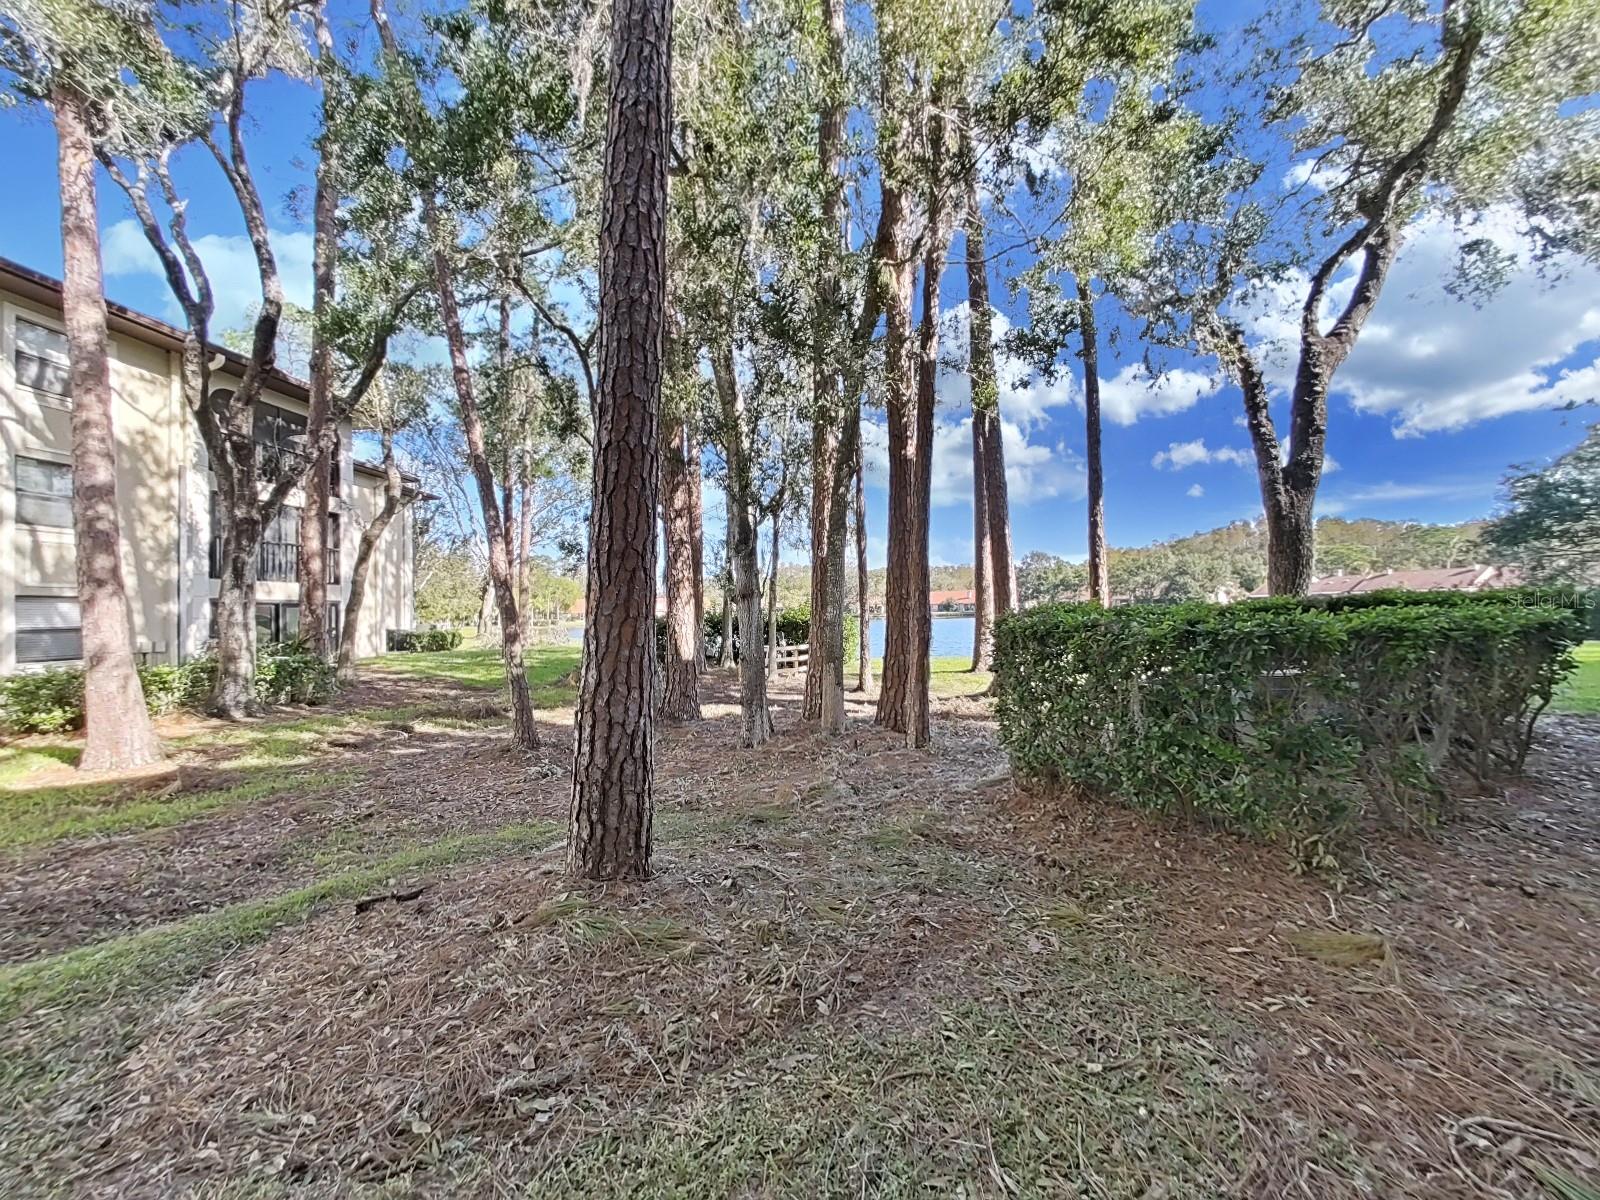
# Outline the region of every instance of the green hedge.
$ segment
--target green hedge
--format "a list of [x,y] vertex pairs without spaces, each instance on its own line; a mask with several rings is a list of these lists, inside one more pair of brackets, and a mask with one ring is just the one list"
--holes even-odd
[[451,629],[431,629],[427,630],[389,630],[387,634],[387,649],[391,652],[438,652],[458,649],[463,641],[463,632]]
[[[810,612],[808,603],[779,609],[777,616],[777,628],[780,641],[787,644],[809,643]],[[722,642],[722,613],[717,611],[706,613],[704,619],[704,642],[708,661],[718,661]],[[845,613],[844,620],[845,663],[853,663],[859,642],[859,620],[857,614]],[[664,660],[666,649],[666,625],[664,616],[656,618],[656,639],[658,658]],[[742,637],[735,622],[734,637],[734,659],[738,661]],[[765,645],[766,630],[762,628],[760,642]]]
[[[83,678],[81,668],[64,668],[0,678],[0,727],[10,733],[55,733],[82,728]],[[329,698],[335,690],[334,666],[292,644],[265,646],[257,653],[255,695],[265,705],[292,703],[318,704]],[[216,675],[216,660],[208,655],[179,665],[157,664],[138,668],[147,706],[153,715],[163,715],[181,708],[199,708],[210,694]]]
[[1454,596],[1433,604],[1418,593],[1347,605],[1279,600],[1233,605],[1128,606],[1106,610],[1090,605],[1046,605],[1002,618],[996,634],[997,709],[1002,740],[1020,777],[1063,783],[1137,807],[1187,814],[1255,833],[1329,842],[1371,818],[1410,825],[1432,822],[1445,795],[1444,772],[1453,767],[1484,783],[1520,768],[1531,740],[1533,722],[1572,663],[1570,649],[1583,637],[1583,608],[1521,604],[1491,594],[1479,603]]

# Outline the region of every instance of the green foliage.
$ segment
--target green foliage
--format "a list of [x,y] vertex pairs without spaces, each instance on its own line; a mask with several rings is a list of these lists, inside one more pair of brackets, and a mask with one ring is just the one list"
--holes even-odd
[[1506,481],[1507,510],[1487,527],[1485,537],[1504,556],[1520,564],[1531,580],[1539,581],[1600,585],[1600,423],[1590,427],[1582,441],[1547,468],[1514,476]]
[[1500,594],[1442,599],[1429,593],[1382,593],[1350,603],[1300,603],[1288,598],[1236,605],[1126,606],[1046,605],[1002,618],[996,637],[1000,734],[1021,776],[1063,783],[1134,806],[1194,816],[1222,825],[1321,847],[1350,835],[1370,820],[1426,825],[1439,816],[1451,767],[1482,784],[1521,768],[1536,718],[1569,668],[1584,622],[1583,608]]
[[387,637],[387,648],[389,652],[439,652],[455,650],[463,643],[462,631],[451,629],[430,629],[426,630],[389,630]]
[[82,672],[74,669],[60,669],[0,678],[0,722],[9,733],[54,733],[82,727],[83,680]]
[[[796,604],[779,609],[777,615],[777,633],[780,642],[787,645],[809,644],[810,609],[808,604]],[[708,660],[715,661],[719,656],[723,633],[722,613],[713,611],[706,613],[704,620],[704,641]],[[844,616],[844,663],[854,663],[859,648],[860,628],[858,614],[847,612]],[[657,655],[664,658],[666,642],[665,618],[657,618]],[[736,625],[733,632],[735,662],[740,658],[743,638]],[[766,631],[764,626],[759,641],[765,646]]]
[[325,702],[336,690],[335,668],[331,662],[307,651],[298,644],[281,644],[263,648],[258,652],[256,664],[255,690],[258,700],[267,705],[288,703],[317,704]]
[[[79,668],[65,668],[0,678],[0,727],[10,733],[52,733],[81,729],[83,722],[83,675]],[[333,665],[292,643],[261,648],[258,654],[254,693],[266,706],[289,703],[316,704],[326,701],[336,689]],[[207,656],[179,664],[158,664],[139,667],[139,675],[147,706],[154,717],[185,708],[199,708],[211,693],[216,673],[216,659]]]

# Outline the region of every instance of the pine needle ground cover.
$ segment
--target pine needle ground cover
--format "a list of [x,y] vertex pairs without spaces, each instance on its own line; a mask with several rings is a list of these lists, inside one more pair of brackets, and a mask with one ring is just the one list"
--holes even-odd
[[[183,812],[173,823],[96,829],[8,847],[0,987],[0,1191],[7,1195],[375,1196],[1248,1196],[1550,1196],[1548,1181],[1593,1178],[1596,1147],[1592,1049],[1600,1037],[1588,991],[1597,970],[1595,724],[1563,716],[1542,737],[1527,777],[1501,794],[1463,798],[1460,818],[1435,835],[1374,841],[1364,870],[1339,879],[1296,873],[1281,850],[1094,803],[1046,801],[1011,787],[990,701],[963,695],[937,701],[933,750],[908,752],[870,724],[870,702],[852,699],[848,734],[827,740],[798,722],[798,678],[776,688],[778,738],[757,752],[731,750],[738,716],[734,681],[709,678],[705,721],[660,734],[656,877],[646,884],[573,887],[561,873],[570,709],[541,707],[547,746],[531,756],[510,751],[504,712],[461,659],[375,679],[333,708],[232,731],[185,726],[183,767],[198,787],[212,773],[294,772],[323,781]],[[110,811],[137,803],[137,792],[100,799]]]

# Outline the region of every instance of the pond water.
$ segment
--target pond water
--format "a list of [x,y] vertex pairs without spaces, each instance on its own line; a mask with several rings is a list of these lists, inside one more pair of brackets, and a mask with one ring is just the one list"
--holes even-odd
[[[971,657],[976,622],[972,616],[935,616],[931,623],[930,653],[932,658],[951,657]],[[880,618],[872,621],[870,633],[871,652],[875,658],[883,655],[885,622]]]

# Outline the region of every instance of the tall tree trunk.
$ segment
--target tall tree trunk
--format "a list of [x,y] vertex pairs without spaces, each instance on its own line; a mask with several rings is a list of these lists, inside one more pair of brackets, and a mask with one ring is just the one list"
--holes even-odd
[[724,668],[733,666],[735,661],[734,650],[735,617],[734,604],[734,591],[725,579],[722,584],[722,635],[718,657],[718,666]]
[[[888,626],[883,681],[876,721],[904,735],[909,746],[919,748],[930,744],[929,706],[931,618],[929,603],[929,550],[932,449],[940,303],[940,283],[949,243],[943,189],[945,121],[936,95],[929,117],[929,171],[933,181],[926,206],[928,227],[923,254],[922,314],[919,331],[914,399],[906,387],[890,385],[890,501]],[[910,290],[909,283],[891,307],[905,309],[904,322],[909,326]],[[895,384],[904,384],[909,364],[889,373]],[[897,406],[895,391],[905,399]]]
[[494,628],[494,607],[492,585],[486,575],[480,587],[480,597],[476,627],[476,635],[480,642],[487,643]]
[[906,251],[904,196],[893,186],[883,188],[882,205],[891,207],[894,250],[883,268],[890,276],[884,307],[886,318],[884,381],[889,453],[887,570],[885,588],[885,642],[876,723],[904,734],[909,701],[911,665],[920,626],[916,609],[920,607],[926,620],[927,594],[916,595],[918,573],[911,561],[917,467],[917,390],[912,342],[912,296],[917,265]]
[[671,720],[698,720],[701,715],[698,691],[700,639],[697,635],[697,617],[694,572],[693,521],[693,498],[689,480],[691,474],[698,475],[698,461],[691,469],[688,432],[682,417],[675,417],[667,424],[662,451],[662,501],[666,571],[666,645],[661,717]]
[[94,175],[94,152],[80,95],[64,86],[52,91],[58,150],[64,271],[63,314],[68,338],[73,464],[72,508],[84,670],[85,745],[78,766],[83,770],[121,770],[159,762],[163,755],[152,725],[134,660],[132,630],[120,556],[121,539],[116,480],[116,453]]
[[769,679],[776,676],[778,665],[778,645],[777,641],[778,625],[778,577],[780,558],[781,510],[776,510],[772,518],[772,536],[768,578],[768,600],[766,636],[766,668]]
[[523,620],[525,638],[530,606],[529,591],[531,587],[532,505],[533,485],[527,474],[527,465],[525,460],[518,466],[522,476],[519,490],[518,507],[519,529],[517,555],[517,584],[518,608]]
[[364,607],[370,566],[382,537],[404,505],[403,480],[395,457],[392,431],[386,429],[381,432],[383,466],[385,477],[383,505],[361,535],[349,580],[344,619],[344,627],[337,654],[337,670],[340,682],[349,683],[356,679],[357,645],[365,615]]
[[1309,590],[1314,576],[1315,548],[1314,489],[1297,489],[1285,486],[1277,490],[1275,494],[1264,491],[1268,554],[1268,595],[1304,596]]
[[824,185],[812,338],[813,392],[810,615],[803,715],[833,733],[843,729],[844,586],[846,529],[850,475],[846,444],[855,403],[844,396],[839,358],[843,350],[843,302],[837,262],[845,241],[846,210],[843,173],[845,114],[845,24],[843,0],[822,0],[822,12],[827,41],[825,95],[819,116],[817,152]]
[[[454,285],[454,274],[446,232],[432,184],[424,184],[421,193],[422,217],[433,245],[433,269],[439,307],[470,462],[485,523],[490,581],[501,621],[502,651],[513,708],[513,740],[526,750],[538,747],[539,740],[522,653],[521,627],[511,573],[509,537],[496,498],[494,479],[487,457],[486,445]],[[400,60],[398,46],[380,0],[371,0],[371,8],[386,55],[394,63]]]
[[594,436],[595,453],[587,589],[590,605],[579,703],[567,867],[574,874],[589,879],[644,878],[650,870],[653,811],[655,524],[660,473],[658,423],[665,361],[667,180],[671,105],[671,0],[614,0],[599,260],[600,365]]
[[[969,304],[969,370],[972,386],[974,421],[975,481],[981,478],[984,491],[982,506],[987,529],[980,541],[987,546],[986,575],[989,608],[994,620],[1016,607],[1016,577],[1009,517],[1009,501],[997,376],[993,346],[992,311],[989,300],[985,227],[974,163],[968,170],[966,181],[966,264]],[[981,472],[976,456],[982,450]]]
[[[207,708],[213,715],[236,721],[260,714],[261,708],[254,691],[256,646],[255,591],[258,569],[258,552],[263,526],[253,487],[242,496],[237,485],[239,477],[254,481],[254,467],[222,472],[217,481],[223,520],[220,573],[215,612],[218,673]],[[245,447],[240,453],[253,455],[253,447]]]
[[[978,404],[975,398],[972,425],[972,436],[974,535],[974,641],[971,668],[974,672],[988,670],[992,664],[995,609],[990,579],[992,559],[989,518],[987,508],[986,456],[985,447],[987,421],[980,417]],[[973,387],[976,398],[977,381],[974,374]]]
[[1108,608],[1111,603],[1104,512],[1100,382],[1098,368],[1098,343],[1092,288],[1080,274],[1076,279],[1084,376],[1088,509],[1088,567],[1090,600]]
[[984,220],[978,183],[978,163],[969,132],[970,114],[963,108],[962,156],[964,161],[964,229],[969,321],[969,349],[968,368],[972,413],[973,506],[974,512],[974,589],[975,611],[972,671],[987,671],[992,664],[994,622],[996,614],[992,527],[988,504],[989,438],[998,438],[998,388],[992,342],[992,319],[989,305]]
[[738,661],[741,687],[742,747],[757,747],[772,737],[773,725],[767,702],[765,663],[761,651],[762,630],[761,591],[756,529],[752,516],[752,473],[746,441],[743,402],[735,369],[731,338],[724,336],[710,351],[714,380],[719,396],[728,479],[728,504],[729,555],[734,585],[737,629],[740,642]]
[[439,303],[471,468],[476,482],[487,537],[489,575],[500,623],[501,650],[512,702],[514,742],[527,750],[540,745],[524,663],[521,630],[510,560],[510,544],[487,455],[483,428],[474,393],[473,379],[454,289],[454,273],[447,248],[441,238],[441,224],[432,192],[423,192],[424,219],[434,242],[434,270]]
[[[870,604],[870,575],[868,559],[866,508],[864,481],[864,457],[858,451],[855,472],[855,537],[857,556],[858,616],[859,629],[856,691],[863,693],[870,691],[873,684],[870,630],[871,613]],[[855,420],[860,421],[859,411]]]
[[[309,446],[317,447],[332,416],[333,358],[330,327],[335,299],[335,277],[338,241],[337,220],[338,191],[336,181],[339,145],[332,133],[335,105],[331,84],[323,79],[323,137],[319,140],[313,210],[313,295],[307,433]],[[300,636],[309,651],[325,659],[329,653],[327,562],[327,537],[332,457],[327,451],[315,450],[309,473],[302,484],[304,502],[300,513],[297,564],[300,586]],[[313,6],[313,20],[321,67],[328,70],[335,52],[324,1]]]
[[686,479],[689,496],[690,547],[693,590],[694,632],[694,662],[697,673],[705,673],[708,668],[705,641],[705,585],[703,473],[698,409],[686,423]]

